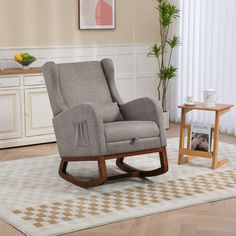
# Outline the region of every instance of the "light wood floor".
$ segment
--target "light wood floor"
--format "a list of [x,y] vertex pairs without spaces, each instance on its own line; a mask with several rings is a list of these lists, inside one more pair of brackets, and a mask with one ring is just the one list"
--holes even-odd
[[[225,200],[216,202],[169,212],[131,220],[99,227],[65,235],[67,236],[236,236],[236,198],[233,199]],[[45,145],[40,145],[25,147],[0,150],[0,161],[28,158],[41,155],[48,155],[57,153],[57,149],[56,144],[47,144]],[[24,235],[0,219],[0,236],[22,236]],[[174,137],[178,136],[179,126],[171,123],[171,127],[167,132],[167,137]],[[236,144],[236,137],[224,135],[220,135],[220,139],[225,142]]]

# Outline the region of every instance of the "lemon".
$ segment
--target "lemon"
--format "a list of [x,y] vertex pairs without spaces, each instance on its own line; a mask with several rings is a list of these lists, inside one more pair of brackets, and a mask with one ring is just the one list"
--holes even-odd
[[23,59],[23,58],[20,54],[16,54],[18,55],[15,55],[15,59],[19,61],[22,61]]

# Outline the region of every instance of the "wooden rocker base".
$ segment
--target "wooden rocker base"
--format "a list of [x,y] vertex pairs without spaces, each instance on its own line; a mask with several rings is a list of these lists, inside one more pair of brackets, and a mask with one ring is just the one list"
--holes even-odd
[[[108,181],[122,178],[131,177],[147,177],[160,175],[166,173],[168,170],[168,163],[166,151],[166,147],[161,147],[161,148],[149,150],[133,152],[129,153],[117,154],[108,156],[94,157],[62,157],[59,169],[59,175],[64,179],[68,181],[73,184],[83,188],[88,188],[97,186],[102,184]],[[68,162],[74,162],[77,161],[97,161],[98,165],[99,172],[99,176],[97,179],[84,181],[78,179],[66,171]],[[153,170],[147,171],[140,170],[128,165],[128,164],[124,163],[124,158],[131,156],[147,154],[151,153],[155,153],[159,152],[161,167]],[[105,161],[109,159],[117,159],[116,164],[119,168],[127,173],[114,176],[107,176],[106,164]]]

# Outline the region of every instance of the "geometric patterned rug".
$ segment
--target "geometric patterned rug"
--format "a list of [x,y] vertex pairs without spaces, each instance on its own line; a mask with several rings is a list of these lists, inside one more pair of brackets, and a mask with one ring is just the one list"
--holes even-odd
[[[224,158],[228,158],[230,163],[216,170],[210,169],[211,161],[204,158],[199,158],[180,166],[177,165],[178,138],[168,139],[168,146],[169,172],[161,176],[149,178],[131,178],[110,183],[97,187],[86,190],[75,186],[65,181],[58,176],[57,171],[60,160],[56,155],[52,156],[5,162],[0,163],[0,217],[27,235],[34,236],[50,236],[59,235],[88,228],[115,222],[200,204],[233,197],[236,197],[236,146],[231,144],[220,143],[219,150],[219,159]],[[91,163],[74,164],[68,167],[70,172],[81,177],[93,176],[95,178],[97,174],[96,166]],[[156,154],[151,154],[140,157],[133,157],[127,158],[127,163],[149,169],[158,164],[158,159]],[[108,171],[109,175],[116,174],[121,171],[114,165],[114,161],[108,161]]]

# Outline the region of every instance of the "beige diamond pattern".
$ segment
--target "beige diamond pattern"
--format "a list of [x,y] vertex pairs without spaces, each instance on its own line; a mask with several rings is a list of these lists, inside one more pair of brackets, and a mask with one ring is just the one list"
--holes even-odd
[[70,222],[70,221],[86,219],[86,217],[101,217],[101,215],[114,214],[117,212],[125,212],[129,209],[133,209],[148,206],[153,206],[154,207],[165,202],[188,197],[194,197],[211,192],[228,188],[236,188],[236,170],[228,170],[230,171],[210,173],[205,175],[201,175],[168,181],[164,183],[159,183],[143,184],[143,185],[109,193],[94,194],[89,196],[86,198],[78,198],[75,200],[68,199],[63,202],[54,202],[49,204],[45,204],[34,207],[29,206],[28,208],[22,209],[16,209],[11,212],[31,224],[37,228],[42,228],[48,225],[55,225],[64,222]]

